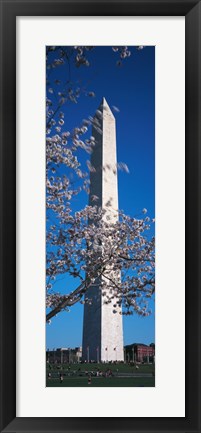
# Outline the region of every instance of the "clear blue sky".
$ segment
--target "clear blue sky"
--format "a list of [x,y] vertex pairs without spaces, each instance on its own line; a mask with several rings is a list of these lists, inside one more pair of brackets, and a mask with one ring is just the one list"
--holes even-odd
[[[81,124],[83,119],[89,116],[93,116],[104,95],[109,105],[117,107],[120,111],[114,113],[116,119],[117,141],[117,155],[118,161],[124,162],[129,166],[130,174],[119,172],[118,176],[119,194],[119,208],[129,215],[137,215],[143,208],[147,208],[149,217],[155,217],[155,47],[146,47],[140,51],[133,47],[129,47],[132,53],[130,57],[125,59],[122,66],[118,67],[116,63],[119,58],[118,53],[112,51],[111,47],[97,47],[87,54],[91,66],[76,68],[72,62],[70,72],[72,81],[87,91],[94,91],[96,96],[92,98],[86,96],[85,92],[80,96],[78,104],[71,103],[61,109],[65,114],[65,131]],[[82,338],[83,306],[78,304],[73,307],[69,313],[60,313],[57,317],[52,319],[52,323],[47,325],[46,344],[47,348],[82,346]],[[124,317],[124,344],[129,344],[135,342],[141,342],[147,344],[155,341],[155,329],[154,304],[150,303],[154,313],[150,317],[142,318],[135,315]],[[77,282],[64,275],[55,286],[55,290],[61,290],[64,294],[69,286],[69,291],[76,287]],[[69,69],[65,66],[61,66],[50,74],[51,81],[58,77],[62,80],[69,79]],[[80,195],[73,204],[74,209],[78,209],[84,206],[88,200],[86,195]],[[80,154],[81,161],[83,165],[88,156]],[[52,85],[55,90],[59,91],[60,89]]]

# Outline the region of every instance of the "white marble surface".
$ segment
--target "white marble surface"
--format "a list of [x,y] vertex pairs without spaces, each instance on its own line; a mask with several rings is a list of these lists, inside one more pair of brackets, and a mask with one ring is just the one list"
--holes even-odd
[[[83,360],[120,361],[124,360],[123,346],[122,315],[120,313],[121,309],[114,313],[115,298],[110,304],[105,304],[105,299],[100,290],[100,279],[88,290],[86,296],[92,299],[92,305],[85,304],[83,334]],[[89,204],[94,206],[93,195],[98,196],[98,200],[94,203],[106,210],[104,218],[110,217],[111,221],[115,221],[118,217],[117,215],[118,205],[118,195],[117,174],[116,165],[117,161],[116,152],[116,124],[114,116],[109,107],[104,97],[99,109],[103,114],[101,119],[97,111],[97,117],[102,130],[102,134],[93,127],[92,134],[95,138],[96,142],[91,158],[91,164],[97,170],[91,174],[91,179]],[[112,203],[108,206],[108,202]]]

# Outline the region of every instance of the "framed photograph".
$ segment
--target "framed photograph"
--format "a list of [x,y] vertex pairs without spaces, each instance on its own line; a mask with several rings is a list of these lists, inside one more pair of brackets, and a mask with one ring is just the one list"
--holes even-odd
[[84,2],[54,1],[7,1],[1,0],[2,44],[1,49],[1,298],[1,431],[144,431],[201,432],[200,417],[200,234],[200,36],[201,6],[199,1]]

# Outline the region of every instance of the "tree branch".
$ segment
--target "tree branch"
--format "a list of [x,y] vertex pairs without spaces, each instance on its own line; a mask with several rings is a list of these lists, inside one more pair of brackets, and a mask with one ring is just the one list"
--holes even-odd
[[[57,307],[56,307],[46,315],[46,322],[48,322],[48,321],[62,310],[68,306],[71,306],[78,302],[82,297],[86,290],[86,281],[84,281],[84,282],[80,284],[76,290],[66,297],[66,295],[64,298]],[[76,298],[73,297],[77,296],[76,297]]]

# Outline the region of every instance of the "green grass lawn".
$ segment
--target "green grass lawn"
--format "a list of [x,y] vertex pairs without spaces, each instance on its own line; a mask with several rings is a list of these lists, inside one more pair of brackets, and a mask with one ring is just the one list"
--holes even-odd
[[[53,365],[49,366],[47,363],[47,376],[50,371],[51,373],[51,379],[47,378],[46,385],[48,387],[119,387],[155,387],[155,378],[154,376],[155,366],[151,364],[141,364],[137,370],[134,365],[124,364],[85,364],[73,364]],[[110,369],[116,377],[94,377],[98,369],[104,372],[109,369]],[[91,372],[91,384],[88,384],[87,372]],[[63,382],[60,384],[60,373],[63,373]],[[118,377],[122,375],[132,375],[129,377]]]
[[88,363],[85,363],[81,364],[62,364],[62,368],[61,369],[61,365],[50,365],[51,368],[49,368],[49,364],[47,364],[47,373],[50,372],[54,372],[58,371],[59,372],[63,371],[64,372],[68,371],[71,372],[75,371],[76,373],[79,369],[83,372],[88,371],[97,371],[97,369],[104,371],[108,370],[108,368],[113,371],[116,372],[118,369],[118,372],[127,373],[153,373],[155,370],[155,366],[152,364],[141,364],[139,365],[139,369],[136,369],[135,366],[127,364],[122,363],[114,364],[104,363],[106,364]]
[[93,377],[90,386],[88,383],[88,379],[84,377],[83,378],[79,377],[73,378],[65,378],[61,384],[59,379],[47,379],[47,387],[104,387],[155,387],[155,377],[148,377],[142,378],[144,377],[126,378],[99,378]]

